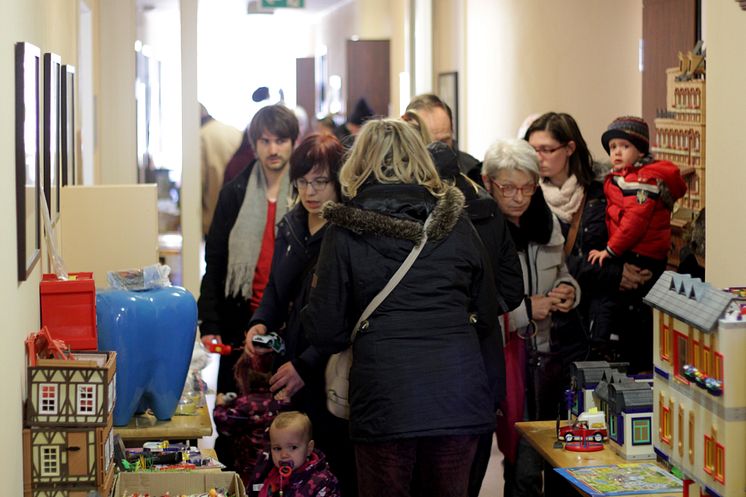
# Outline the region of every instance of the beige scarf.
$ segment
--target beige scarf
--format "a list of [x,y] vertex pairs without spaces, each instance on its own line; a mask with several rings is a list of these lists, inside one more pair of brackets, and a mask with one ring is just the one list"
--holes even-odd
[[570,223],[574,214],[580,207],[583,200],[584,192],[584,188],[578,184],[576,176],[572,174],[563,184],[561,187],[557,187],[548,180],[543,180],[540,183],[544,197],[552,212],[564,223]]
[[[233,227],[230,232],[228,246],[228,260],[225,287],[225,296],[241,296],[248,300],[251,296],[253,279],[261,248],[266,221],[268,201],[266,195],[267,182],[260,162],[256,160],[249,178],[244,199]],[[287,212],[290,193],[289,175],[287,171],[282,175],[275,217],[275,232],[277,223]]]

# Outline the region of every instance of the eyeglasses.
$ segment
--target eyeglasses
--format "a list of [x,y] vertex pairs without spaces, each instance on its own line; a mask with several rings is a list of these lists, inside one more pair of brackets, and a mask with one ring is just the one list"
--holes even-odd
[[300,190],[304,190],[310,185],[314,191],[319,192],[325,190],[327,186],[331,181],[329,178],[323,177],[319,177],[309,181],[303,178],[296,179],[293,183],[296,189]]
[[540,147],[538,148],[534,147],[534,151],[535,150],[537,154],[544,156],[550,155],[557,151],[558,150],[567,146],[567,144],[563,144],[553,148],[547,147]]
[[521,187],[517,187],[512,184],[507,184],[503,185],[492,179],[490,179],[491,183],[500,190],[503,197],[508,198],[514,197],[519,190],[520,190],[523,196],[529,197],[533,195],[537,189],[537,185],[533,183],[525,185]]

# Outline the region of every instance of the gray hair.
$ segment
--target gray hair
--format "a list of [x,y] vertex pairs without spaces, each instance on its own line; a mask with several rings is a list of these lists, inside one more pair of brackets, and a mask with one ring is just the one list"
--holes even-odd
[[534,181],[538,183],[540,175],[539,172],[539,157],[531,145],[526,141],[522,139],[508,139],[504,140],[498,140],[491,145],[485,154],[482,170],[482,174],[487,176],[493,178],[502,170],[515,170],[523,172],[532,177]]

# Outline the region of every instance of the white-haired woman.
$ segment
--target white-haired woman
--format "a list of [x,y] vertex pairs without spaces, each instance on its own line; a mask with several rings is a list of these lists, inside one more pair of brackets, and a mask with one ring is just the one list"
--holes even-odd
[[373,313],[353,342],[354,358],[350,375],[350,431],[356,450],[359,496],[409,496],[413,480],[423,495],[466,497],[469,473],[479,435],[494,430],[494,409],[479,343],[497,325],[496,293],[485,249],[463,212],[463,193],[441,181],[423,141],[411,125],[400,120],[378,119],[365,123],[339,176],[343,191],[351,200],[346,204],[327,204],[323,213],[329,223],[316,270],[316,283],[302,317],[309,341],[325,354],[339,352],[350,345],[351,329],[369,302],[385,285],[423,235],[423,223],[430,215],[427,243],[404,278]]
[[508,394],[498,419],[498,442],[505,456],[505,496],[541,496],[541,458],[526,442],[519,439],[513,424],[517,421],[555,418],[562,394],[560,361],[553,360],[553,346],[557,337],[551,337],[552,317],[555,313],[565,313],[577,306],[580,300],[580,288],[565,266],[563,250],[564,240],[558,220],[549,208],[538,185],[540,177],[538,155],[525,140],[506,140],[493,143],[486,152],[482,172],[484,185],[498,204],[506,219],[521,262],[526,297],[520,306],[506,315],[504,320],[506,367]]

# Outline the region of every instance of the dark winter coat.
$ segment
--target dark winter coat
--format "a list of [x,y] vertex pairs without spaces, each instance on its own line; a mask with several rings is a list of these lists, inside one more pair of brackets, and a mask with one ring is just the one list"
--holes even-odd
[[[602,250],[606,247],[608,236],[605,219],[607,202],[603,190],[603,182],[595,179],[585,191],[585,198],[581,208],[581,216],[575,242],[566,260],[569,271],[578,282],[583,292],[583,297],[578,308],[582,320],[583,332],[591,342],[603,342],[608,340],[612,315],[621,280],[623,262],[619,259],[611,258],[606,260],[602,266],[589,263],[587,259],[590,250]],[[570,227],[570,223],[562,223],[563,234],[567,238]]]
[[[316,449],[311,455],[308,461],[300,467],[292,471],[288,480],[280,479],[279,471],[265,452],[263,460],[258,464],[254,479],[256,485],[251,485],[248,494],[253,497],[273,497],[281,495],[285,497],[340,497],[340,491],[337,479],[330,471],[324,455]],[[254,490],[261,486],[260,490]]]
[[251,314],[248,300],[242,297],[225,297],[225,282],[227,273],[229,236],[238,215],[244,199],[250,174],[256,162],[248,166],[238,176],[221,190],[212,223],[206,238],[205,252],[206,270],[201,283],[198,312],[201,334],[216,334],[221,336],[223,342],[241,348]]
[[306,302],[312,274],[326,229],[326,224],[313,235],[308,231],[307,212],[300,203],[283,217],[278,226],[269,281],[265,289],[261,303],[253,315],[249,327],[261,323],[266,325],[269,331],[279,331],[282,327],[286,348],[284,356],[278,358],[277,367],[285,362],[290,361],[306,384],[323,382],[323,372],[328,356],[319,353],[317,349],[309,344],[302,329],[299,314],[300,309]]
[[[489,194],[462,172],[459,157],[451,148],[440,142],[434,142],[427,147],[442,178],[452,182],[464,194],[466,211],[489,255],[494,277],[500,314],[514,309],[523,302],[524,294],[522,273],[519,259],[504,217],[497,204]],[[494,393],[494,398],[497,406],[505,398],[505,366],[501,331],[497,326],[494,331],[482,339],[482,352],[489,381]]]
[[333,204],[325,208],[325,216],[331,223],[321,248],[317,270],[317,281],[303,314],[304,327],[310,341],[325,353],[337,353],[349,346],[352,328],[365,307],[384,286],[422,236],[422,223],[432,210],[433,218],[428,228],[428,242],[406,276],[373,314],[365,330],[358,334],[353,347],[354,358],[350,376],[351,417],[351,438],[356,441],[379,442],[405,438],[486,433],[494,429],[494,408],[480,349],[480,339],[494,330],[498,313],[493,280],[484,247],[463,212],[463,195],[453,186],[437,201],[425,188],[415,185],[374,185],[366,186],[348,205]]

